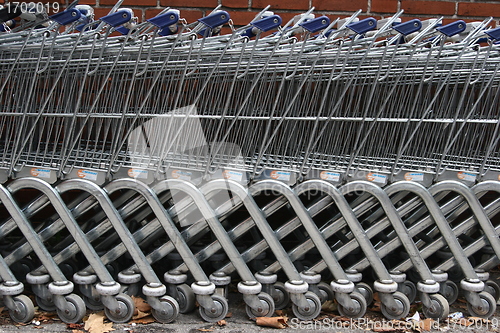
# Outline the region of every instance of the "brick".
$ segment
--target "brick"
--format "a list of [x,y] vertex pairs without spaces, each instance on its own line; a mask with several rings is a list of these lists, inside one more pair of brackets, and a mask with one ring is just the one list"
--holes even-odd
[[346,12],[344,11],[352,12],[356,11],[360,9],[365,12],[367,11],[367,0],[351,0],[347,1],[343,0],[312,0],[312,6],[314,6],[317,11],[325,11]]
[[[124,1],[121,6],[146,7],[156,7],[157,5],[157,0],[143,0],[139,1],[135,0],[124,0]],[[110,5],[108,6],[113,6],[116,4],[116,0],[100,0],[99,3],[101,6]]]
[[398,5],[398,1],[396,0],[372,0],[371,7],[371,12],[380,13],[395,13],[397,10]]
[[95,6],[96,4],[96,0],[80,0],[79,3],[79,4],[84,5],[88,5]]
[[271,5],[270,9],[271,11],[278,10],[309,10],[309,0],[295,0],[291,1],[283,0],[252,0],[252,8],[261,9],[265,8],[267,5]]
[[254,11],[256,12],[246,11],[230,11],[228,12],[232,20],[234,25],[238,26],[242,26],[246,25],[255,18],[255,16],[260,12]]
[[111,8],[94,8],[94,13],[95,19],[98,19],[107,15],[108,15]]
[[216,0],[160,0],[160,4],[162,7],[166,7],[177,8],[175,7],[184,8],[190,8],[188,7],[195,8],[214,8],[218,5],[218,1]]
[[411,14],[444,15],[455,15],[455,2],[435,1],[424,1],[408,0],[404,0],[401,4],[401,9],[403,9],[406,14]]
[[500,4],[486,3],[481,3],[476,2],[472,3],[458,3],[458,15],[462,16],[483,17],[491,17],[489,16],[500,17]]
[[234,8],[238,8],[245,9],[249,8],[249,4],[248,0],[222,0],[221,4],[222,4],[223,7]]

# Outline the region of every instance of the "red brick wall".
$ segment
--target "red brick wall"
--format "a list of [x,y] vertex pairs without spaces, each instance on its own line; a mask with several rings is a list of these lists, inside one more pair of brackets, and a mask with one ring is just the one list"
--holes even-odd
[[[468,21],[480,20],[492,16],[495,20],[493,25],[500,25],[500,0],[459,1],[437,0],[433,1],[423,0],[125,0],[122,6],[133,8],[137,16],[142,19],[151,17],[167,6],[181,10],[182,17],[186,18],[189,23],[204,15],[219,4],[230,13],[235,25],[243,25],[247,23],[254,17],[256,13],[267,5],[271,5],[271,10],[281,15],[285,22],[295,15],[304,11],[314,6],[316,15],[326,15],[331,18],[344,17],[359,9],[363,11],[363,17],[372,16],[378,19],[389,16],[398,10],[404,10],[403,18],[419,18],[424,19],[443,15],[445,24],[459,18]],[[88,4],[94,6],[96,17],[104,16],[115,3],[115,0],[80,0],[80,4]],[[72,0],[55,0],[64,5]],[[53,3],[54,1],[41,0],[45,3]]]

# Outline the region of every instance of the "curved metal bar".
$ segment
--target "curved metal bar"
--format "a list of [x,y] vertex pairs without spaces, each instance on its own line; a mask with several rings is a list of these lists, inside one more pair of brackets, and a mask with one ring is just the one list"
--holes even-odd
[[155,283],[162,284],[161,282],[147,261],[145,256],[138,245],[133,239],[131,232],[126,227],[120,215],[109,198],[106,192],[96,184],[83,179],[72,179],[65,182],[64,183],[65,188],[85,191],[94,196],[102,208],[113,227],[142,274],[148,283]]
[[38,178],[29,177],[12,181],[21,184],[23,188],[33,188],[43,193],[48,199],[67,229],[94,270],[101,282],[114,282],[114,279],[99,259],[97,253],[86,238],[84,233],[71,213],[64,203],[58,192],[59,189],[61,193],[73,189],[70,187],[65,187],[63,183],[59,186],[58,190],[54,188],[46,182]]
[[205,187],[207,191],[228,190],[238,196],[249,213],[254,223],[262,234],[266,242],[273,253],[276,257],[287,277],[291,280],[302,280],[299,273],[291,261],[290,261],[286,252],[274,234],[274,230],[269,225],[263,212],[262,212],[253,198],[245,188],[240,184],[230,180],[224,180],[214,180],[206,184]]
[[[51,254],[46,248],[31,225],[31,224],[24,215],[9,191],[4,186],[0,186],[0,200],[4,205],[9,213],[16,222],[17,225],[32,248],[35,253],[54,281],[67,281],[64,275],[54,261]],[[26,179],[19,179],[19,183]]]

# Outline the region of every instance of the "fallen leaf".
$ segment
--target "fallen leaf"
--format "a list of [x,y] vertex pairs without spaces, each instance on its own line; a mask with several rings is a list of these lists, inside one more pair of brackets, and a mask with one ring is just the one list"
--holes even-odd
[[151,315],[151,313],[149,313],[143,312],[137,309],[136,310],[137,314],[135,314],[132,318],[133,320],[137,320]]
[[68,329],[81,330],[83,329],[83,325],[82,324],[74,323],[67,323],[66,325]]
[[215,330],[212,328],[207,328],[209,329],[205,328],[198,328],[200,329],[196,329],[199,331],[204,332],[211,332]]
[[232,312],[228,312],[225,317],[226,318],[231,318],[232,316]]
[[321,310],[325,312],[333,312],[337,311],[337,304],[332,300],[327,300],[322,306]]
[[423,329],[422,330],[426,331],[430,331],[431,330],[433,326],[434,320],[430,318],[428,318],[419,322],[419,327]]
[[285,315],[285,311],[281,310],[276,310],[275,313],[277,316],[283,316]]
[[286,317],[257,317],[256,320],[256,324],[259,326],[271,327],[281,329],[288,327],[287,322],[288,318]]
[[227,323],[225,320],[221,320],[216,323],[220,326],[225,326]]
[[139,324],[148,324],[152,323],[156,321],[151,315],[147,315],[149,316],[143,317],[133,321],[132,323]]
[[103,311],[98,313],[92,313],[84,323],[84,329],[90,332],[91,333],[105,333],[116,330],[112,327],[113,323],[112,322],[108,323],[104,323],[104,315]]
[[131,296],[134,302],[136,309],[136,310],[134,313],[134,315],[136,315],[138,310],[139,311],[144,312],[144,313],[151,312],[151,306],[143,299],[139,297]]

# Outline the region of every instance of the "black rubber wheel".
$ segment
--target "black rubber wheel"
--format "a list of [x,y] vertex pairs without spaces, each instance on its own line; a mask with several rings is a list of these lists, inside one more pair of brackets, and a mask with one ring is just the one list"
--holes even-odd
[[354,292],[349,295],[354,304],[354,308],[350,309],[345,309],[342,305],[338,304],[338,310],[341,316],[349,318],[359,318],[365,315],[367,309],[367,305],[366,300],[362,294],[355,292]]
[[38,296],[35,296],[35,301],[38,307],[42,310],[48,312],[52,312],[56,311],[57,307],[55,305],[52,301],[46,300]]
[[478,294],[481,300],[482,306],[479,308],[473,306],[469,303],[467,303],[467,308],[470,315],[473,316],[487,319],[491,317],[495,313],[496,309],[496,302],[494,298],[490,293],[483,291]]
[[398,284],[398,291],[402,292],[408,299],[410,303],[410,304],[414,302],[416,298],[417,294],[417,290],[416,285],[412,282],[408,280]]
[[310,303],[308,308],[299,308],[296,304],[292,304],[292,310],[294,314],[298,319],[306,321],[312,320],[318,316],[321,310],[321,302],[318,296],[313,293],[309,291],[305,293],[306,300]]
[[397,305],[397,308],[393,309],[386,307],[382,302],[381,307],[381,311],[384,316],[385,317],[390,320],[397,320],[403,318],[407,316],[410,310],[410,303],[407,297],[402,292],[396,292],[392,294]]
[[104,308],[105,314],[107,318],[111,321],[115,323],[125,323],[129,321],[132,317],[135,310],[135,306],[134,302],[130,296],[122,293],[115,296],[117,303],[118,301],[119,309],[117,312],[112,311],[108,308]]
[[443,320],[447,318],[449,314],[449,304],[445,297],[439,294],[433,294],[429,296],[431,301],[433,305],[434,309],[428,308],[424,306],[422,309],[423,314],[428,318],[431,318],[437,320]]
[[29,323],[33,320],[35,313],[35,308],[33,303],[30,298],[24,295],[13,296],[12,298],[18,309],[18,310],[9,309],[9,314],[12,320],[19,323]]
[[356,284],[356,287],[359,293],[365,298],[367,306],[368,305],[369,305],[373,302],[374,296],[373,289],[367,283],[363,282],[360,282]]
[[104,309],[104,306],[100,300],[101,299],[97,299],[83,295],[82,297],[84,301],[87,308],[93,311],[100,311]]
[[194,293],[190,287],[186,284],[182,284],[177,286],[178,299],[176,299],[179,305],[179,312],[183,314],[192,312],[195,309],[196,305],[196,297]]
[[86,309],[85,304],[81,297],[75,294],[71,294],[64,296],[67,302],[67,309],[58,309],[56,310],[59,317],[63,322],[68,323],[77,323],[81,322],[86,313]]
[[261,317],[269,317],[273,316],[275,310],[274,306],[274,302],[272,297],[268,294],[262,292],[258,294],[258,297],[261,303],[261,311],[255,310],[250,307],[251,306],[246,305],[246,312],[249,318],[254,319],[252,318]]
[[223,297],[214,293],[211,297],[214,302],[214,309],[207,309],[200,306],[199,311],[200,315],[204,321],[214,323],[224,319],[228,312],[228,305],[227,300]]
[[448,302],[449,304],[453,304],[457,299],[459,294],[459,289],[456,283],[450,280],[444,281],[446,282],[441,283],[440,290],[440,294],[444,296]]
[[272,296],[274,301],[275,309],[280,310],[281,310],[289,306],[290,300],[290,296],[282,282],[276,282],[274,285],[274,289],[275,289]]
[[484,291],[485,291],[491,294],[497,303],[500,299],[500,286],[495,281],[491,280],[487,280],[486,282],[485,280],[485,287]]
[[333,300],[334,298],[334,293],[329,284],[324,282],[320,282],[318,285],[318,287],[320,291],[320,295],[318,295],[322,304],[329,300]]
[[177,319],[179,312],[179,305],[175,299],[169,296],[163,296],[159,299],[162,305],[162,309],[160,310],[153,308],[151,309],[153,317],[159,322],[164,323],[170,323]]

